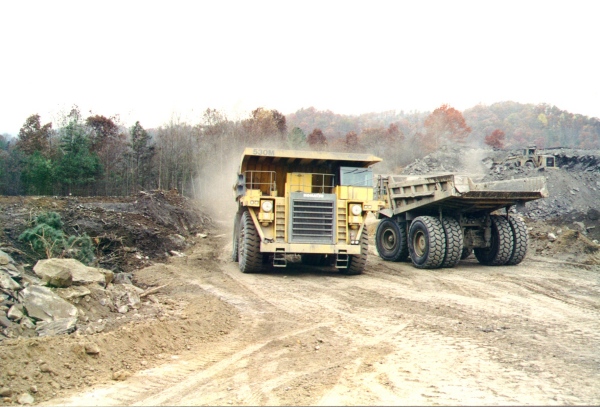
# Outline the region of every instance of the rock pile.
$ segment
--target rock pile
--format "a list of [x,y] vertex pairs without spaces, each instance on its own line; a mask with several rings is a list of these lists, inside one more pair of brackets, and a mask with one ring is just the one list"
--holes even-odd
[[41,336],[68,334],[75,332],[90,334],[100,332],[104,329],[103,317],[112,312],[124,314],[140,306],[140,296],[145,291],[133,285],[126,275],[115,280],[112,270],[86,266],[75,259],[54,259],[40,260],[33,268],[35,275],[26,271],[22,265],[16,263],[10,255],[0,249],[0,340],[7,338]]

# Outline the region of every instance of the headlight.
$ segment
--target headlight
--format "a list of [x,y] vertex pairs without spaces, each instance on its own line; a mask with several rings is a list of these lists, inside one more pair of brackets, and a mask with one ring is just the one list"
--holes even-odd
[[273,202],[269,200],[264,200],[266,201],[262,201],[262,210],[265,212],[271,212],[271,211],[273,208]]
[[362,208],[360,204],[353,204],[355,205],[351,205],[351,213],[355,216],[359,216],[362,212]]

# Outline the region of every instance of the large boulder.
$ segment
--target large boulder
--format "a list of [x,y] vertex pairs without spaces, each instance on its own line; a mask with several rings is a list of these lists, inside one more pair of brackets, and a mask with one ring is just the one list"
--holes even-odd
[[37,276],[41,278],[44,285],[55,287],[68,287],[72,285],[73,281],[73,277],[70,268],[58,259],[50,259],[46,260],[41,260],[35,265],[33,269]]
[[[54,275],[67,273],[71,275],[71,281],[73,285],[99,284],[105,286],[112,280],[114,275],[112,271],[94,267],[87,266],[75,259],[54,259],[40,260],[34,267],[34,272],[44,281],[50,281],[51,276]],[[70,285],[60,285],[60,287],[68,287]]]
[[49,322],[59,319],[77,317],[78,313],[77,308],[57,295],[49,288],[41,286],[29,286],[20,292],[21,301],[27,313],[27,315],[38,320]]

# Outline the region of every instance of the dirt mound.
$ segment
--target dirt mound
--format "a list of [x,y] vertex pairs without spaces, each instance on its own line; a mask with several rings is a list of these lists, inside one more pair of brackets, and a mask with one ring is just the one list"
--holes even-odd
[[[135,371],[151,367],[195,350],[198,344],[215,341],[229,332],[237,323],[237,311],[197,285],[189,285],[188,274],[182,272],[187,266],[188,257],[182,252],[192,246],[201,252],[215,252],[213,221],[199,204],[178,195],[176,191],[150,191],[127,197],[0,197],[0,258],[0,273],[3,279],[0,283],[0,397],[3,405],[38,403],[74,389],[82,389],[100,382],[125,379]],[[91,237],[96,248],[94,265],[114,271],[115,280],[105,284],[92,283],[64,288],[41,287],[62,298],[62,305],[75,310],[76,316],[67,331],[55,331],[43,337],[40,327],[47,326],[23,308],[23,292],[30,287],[40,287],[42,282],[31,269],[38,260],[18,238],[38,214],[51,211],[59,213],[64,223],[63,231],[69,235],[84,233]],[[68,319],[51,321],[58,323]]]
[[29,248],[17,239],[30,225],[32,220],[39,214],[50,211],[59,213],[64,223],[64,231],[69,235],[80,235],[84,233],[92,238],[96,247],[97,265],[115,272],[128,272],[152,263],[150,261],[163,259],[171,255],[173,250],[180,251],[191,245],[196,235],[213,226],[212,220],[198,203],[181,196],[175,191],[140,192],[137,196],[123,197],[0,197],[0,222],[5,226],[0,232],[0,248],[21,262],[34,264],[37,259],[26,254]]
[[596,265],[600,264],[600,245],[591,240],[579,230],[575,230],[563,225],[552,225],[542,221],[527,221],[529,231],[530,243],[530,254],[538,256],[568,262],[587,265]]
[[151,295],[144,296],[138,309],[122,314],[110,310],[101,296],[92,294],[78,306],[88,309],[87,315],[95,318],[87,325],[96,328],[92,331],[79,329],[70,335],[8,339],[0,341],[0,393],[2,404],[26,404],[22,401],[30,397],[37,403],[58,396],[75,389],[84,389],[95,384],[125,379],[138,370],[149,368],[194,352],[198,344],[216,341],[233,329],[238,323],[237,310],[196,286],[189,286],[181,273],[174,273],[169,265],[158,264],[136,272],[135,281],[138,286],[151,286],[169,279],[169,285]]

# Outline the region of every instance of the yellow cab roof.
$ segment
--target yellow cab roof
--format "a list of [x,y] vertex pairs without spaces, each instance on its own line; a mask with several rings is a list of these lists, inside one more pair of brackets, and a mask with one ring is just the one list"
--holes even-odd
[[282,165],[300,164],[308,166],[313,165],[320,165],[329,162],[335,162],[336,166],[361,167],[365,168],[382,161],[382,159],[370,154],[313,151],[273,149],[265,148],[246,148],[242,155],[240,170],[241,173],[247,168],[249,163],[267,165],[275,164]]

